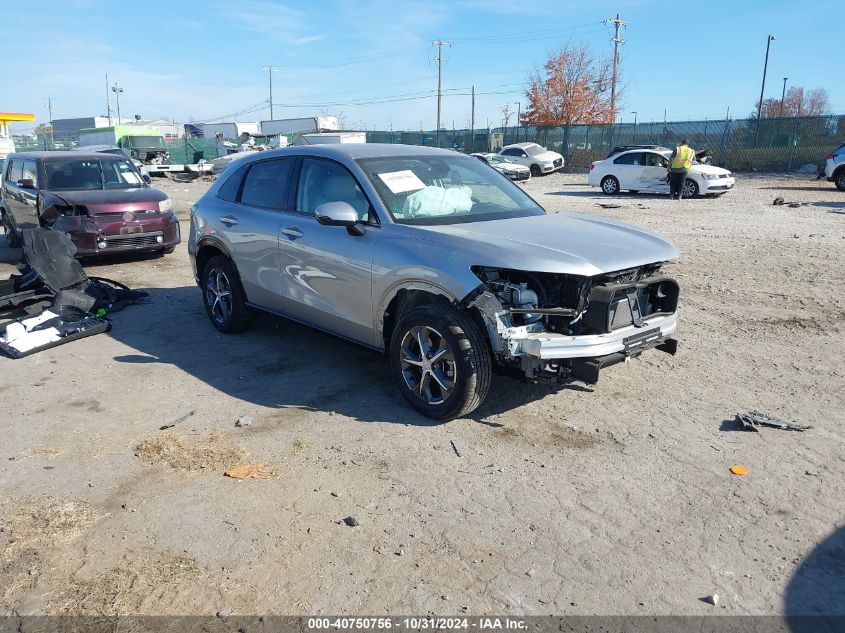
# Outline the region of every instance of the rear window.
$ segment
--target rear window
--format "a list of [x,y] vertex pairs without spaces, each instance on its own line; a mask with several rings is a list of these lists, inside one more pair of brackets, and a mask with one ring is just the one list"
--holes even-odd
[[621,155],[614,160],[614,164],[633,165],[643,165],[643,154],[640,152],[629,152]]
[[243,165],[232,173],[221,186],[218,190],[217,197],[222,200],[234,203],[237,199],[243,177],[250,165]]

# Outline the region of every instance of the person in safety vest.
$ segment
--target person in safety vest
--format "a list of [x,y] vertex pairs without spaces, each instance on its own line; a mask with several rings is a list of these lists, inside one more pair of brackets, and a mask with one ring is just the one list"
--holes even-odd
[[672,199],[682,199],[684,188],[687,172],[691,169],[693,161],[695,157],[695,151],[688,146],[688,142],[685,138],[679,146],[675,148],[670,158],[670,172],[669,176],[670,188],[670,195]]

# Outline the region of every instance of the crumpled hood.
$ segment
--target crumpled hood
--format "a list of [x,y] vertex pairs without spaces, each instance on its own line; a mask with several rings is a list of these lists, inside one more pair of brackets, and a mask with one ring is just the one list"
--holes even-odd
[[412,226],[419,238],[437,242],[462,253],[465,259],[473,259],[469,264],[541,272],[563,273],[588,276],[677,259],[679,255],[673,245],[657,234],[635,226],[603,218],[578,214],[558,213],[558,214],[439,226]]

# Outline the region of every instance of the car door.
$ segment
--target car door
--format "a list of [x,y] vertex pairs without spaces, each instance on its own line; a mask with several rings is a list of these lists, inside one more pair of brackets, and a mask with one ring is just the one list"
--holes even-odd
[[27,228],[33,228],[31,219],[29,216],[27,205],[24,201],[24,190],[20,183],[23,177],[23,159],[11,159],[4,181],[4,191],[5,205],[13,221],[14,225],[17,230],[21,230]]
[[626,152],[616,157],[613,162],[613,169],[611,173],[619,180],[621,189],[626,189],[638,191],[644,188],[645,185],[643,181],[644,153],[640,152]]
[[278,312],[284,311],[282,296],[282,276],[279,263],[279,231],[283,221],[283,211],[292,205],[291,185],[296,158],[284,157],[249,162],[234,172],[219,189],[214,211],[208,215],[213,234],[219,238],[229,250],[237,268],[248,302]]
[[[284,211],[279,244],[285,311],[295,318],[320,328],[369,345],[376,345],[372,309],[372,259],[379,232],[378,220],[358,181],[346,167],[329,159],[308,157],[301,160],[295,206],[292,212]],[[350,203],[359,213],[361,234],[357,235],[344,227],[320,225],[314,212],[322,203],[340,201]]]
[[667,179],[669,162],[663,155],[655,152],[644,152],[645,165],[642,171],[642,181],[646,186],[641,190],[653,192],[661,192],[668,191],[668,183]]

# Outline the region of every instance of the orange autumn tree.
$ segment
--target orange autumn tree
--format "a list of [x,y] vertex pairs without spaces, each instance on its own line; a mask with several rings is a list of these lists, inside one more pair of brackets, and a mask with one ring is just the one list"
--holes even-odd
[[[550,55],[544,66],[535,70],[530,78],[530,87],[526,94],[529,100],[529,106],[521,117],[521,125],[550,126],[565,126],[564,141],[566,145],[570,126],[580,124],[604,124],[614,122],[610,96],[612,64],[610,60],[598,60],[587,46],[582,44],[577,46],[566,45]],[[619,108],[620,92],[617,88],[617,109]]]

